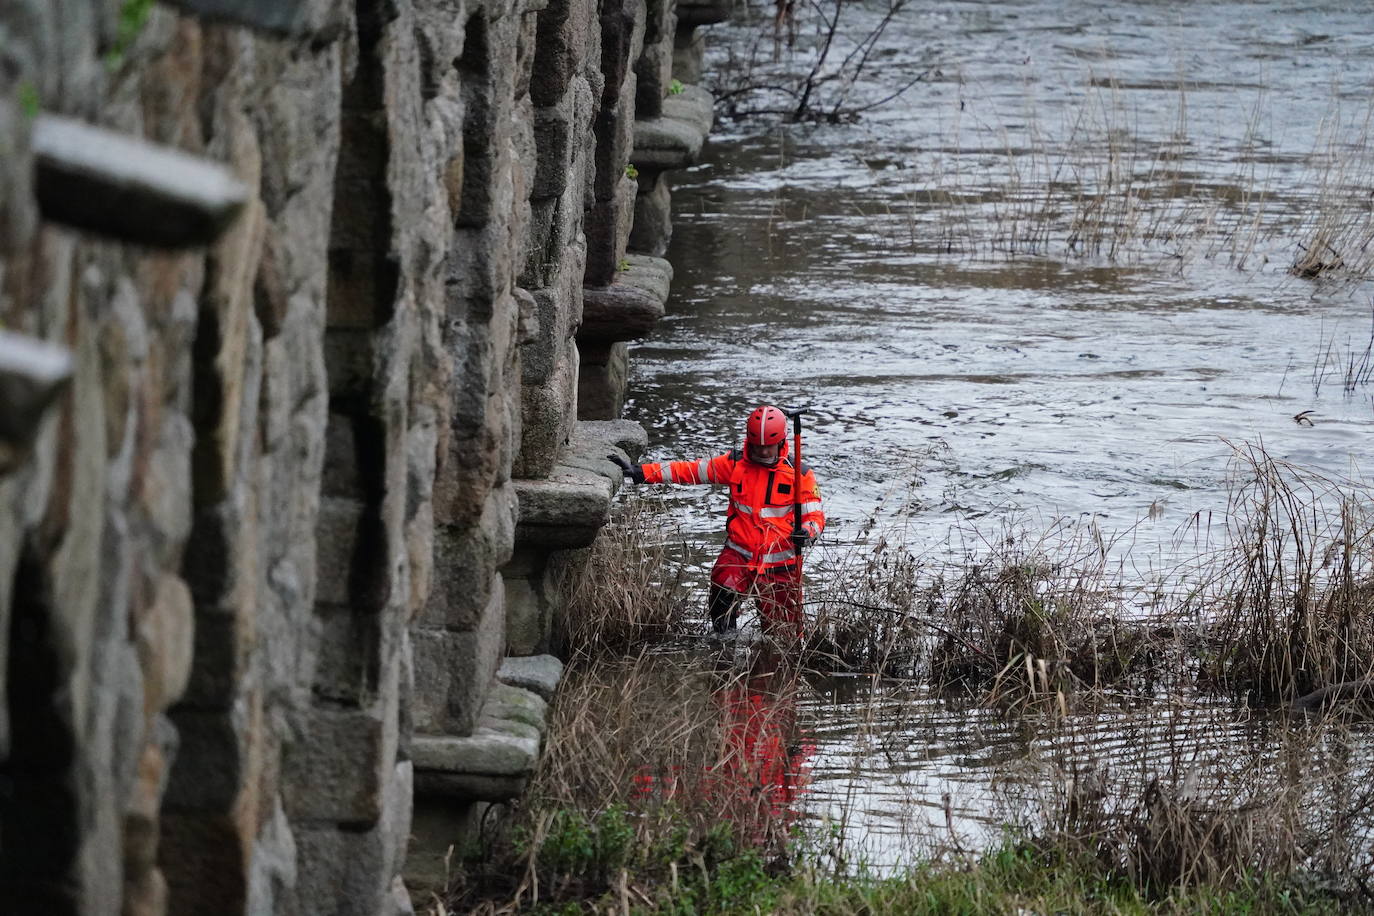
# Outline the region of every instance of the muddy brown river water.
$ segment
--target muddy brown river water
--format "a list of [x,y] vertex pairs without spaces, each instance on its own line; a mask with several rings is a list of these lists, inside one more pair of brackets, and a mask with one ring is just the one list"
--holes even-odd
[[[1270,455],[1334,476],[1361,479],[1374,423],[1374,388],[1367,375],[1374,291],[1348,271],[1301,279],[1287,269],[1319,245],[1313,231],[1324,217],[1369,235],[1374,153],[1368,148],[1374,68],[1374,19],[1362,3],[1071,3],[1026,1],[913,3],[896,16],[847,100],[858,105],[923,72],[909,92],[847,124],[784,124],[758,118],[719,122],[699,167],[674,175],[673,291],[666,319],[632,351],[630,417],[649,429],[651,460],[710,456],[737,443],[744,414],[758,402],[814,406],[805,444],[824,491],[831,524],[813,565],[848,549],[877,507],[905,513],[908,547],[960,563],[1010,531],[1100,536],[1124,576],[1163,581],[1200,546],[1223,549],[1232,443],[1261,443]],[[1032,784],[1051,748],[1118,767],[1148,767],[1189,754],[1241,771],[1274,754],[1277,726],[1237,707],[1181,703],[1147,714],[1093,716],[1046,733],[898,685],[860,681],[809,686],[796,702],[809,747],[807,786],[796,802],[810,817],[841,820],[850,842],[889,862],[912,824],[977,845],[998,835],[992,795],[1010,782]],[[683,562],[705,563],[719,539],[720,497],[679,490],[654,493],[690,535],[695,553]],[[709,38],[717,92],[739,85],[741,60],[761,25],[717,26]],[[881,9],[870,2],[847,4],[840,46],[866,35]],[[873,708],[902,709],[884,728],[871,726]],[[1358,274],[1365,254],[1347,246],[1341,253]],[[1369,756],[1368,740],[1357,738],[1353,760]]]

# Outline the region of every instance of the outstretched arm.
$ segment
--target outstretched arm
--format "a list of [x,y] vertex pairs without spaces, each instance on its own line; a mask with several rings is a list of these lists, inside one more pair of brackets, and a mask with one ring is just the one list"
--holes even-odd
[[627,477],[637,483],[668,483],[682,485],[727,484],[730,479],[736,459],[731,453],[707,459],[633,465],[616,455],[607,456],[624,471]]

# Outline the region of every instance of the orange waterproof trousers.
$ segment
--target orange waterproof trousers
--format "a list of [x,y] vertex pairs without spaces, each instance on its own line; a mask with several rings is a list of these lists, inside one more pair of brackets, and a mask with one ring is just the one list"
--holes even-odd
[[748,559],[727,545],[721,552],[714,564],[711,575],[712,584],[733,594],[729,609],[732,614],[737,612],[735,607],[741,598],[754,597],[761,615],[763,630],[770,635],[801,637],[803,621],[800,564],[794,563],[761,570],[751,566]]

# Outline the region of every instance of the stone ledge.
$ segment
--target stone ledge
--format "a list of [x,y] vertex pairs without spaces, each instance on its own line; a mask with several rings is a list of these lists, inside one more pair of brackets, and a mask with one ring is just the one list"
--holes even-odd
[[412,739],[411,748],[417,794],[443,796],[451,799],[481,801],[504,801],[517,796],[524,790],[537,762],[546,725],[548,705],[536,692],[498,682],[491,690],[483,707],[479,723],[472,735],[462,737],[418,735]]
[[695,163],[713,123],[713,99],[709,92],[699,86],[687,86],[682,93],[668,96],[664,101],[662,114],[658,117],[636,121],[634,127],[634,144],[630,160],[637,168],[662,171],[683,169]]
[[[599,450],[602,443],[624,451],[629,459],[637,459],[647,448],[647,433],[641,425],[631,420],[615,419],[617,420],[598,420],[578,421],[574,429],[574,442],[578,443],[577,451],[590,453],[594,450]],[[589,443],[587,447],[582,447],[583,442]]]
[[616,282],[609,286],[584,288],[583,322],[577,333],[577,341],[614,341],[638,339],[648,335],[664,314],[664,304],[652,295],[629,284]]
[[552,700],[564,671],[564,664],[553,655],[536,655],[521,657],[507,657],[496,673],[497,680],[508,685],[536,693],[547,702]]
[[23,335],[0,330],[0,474],[19,462],[36,436],[48,407],[69,382],[73,371],[72,354],[65,348]]
[[115,237],[124,241],[168,248],[179,248],[206,245],[218,237],[248,200],[248,190],[223,164],[63,116],[41,115],[34,124],[32,143],[35,162],[35,192],[43,217],[65,225]]
[[626,254],[625,260],[630,268],[621,275],[621,282],[634,286],[649,293],[666,305],[670,294],[674,272],[671,262],[663,258],[642,254]]
[[628,269],[618,273],[610,286],[584,287],[582,324],[577,333],[577,341],[615,341],[635,339],[646,336],[663,316],[670,289],[673,274],[671,266],[666,260],[645,255],[626,255]]
[[551,549],[569,549],[589,546],[609,520],[611,498],[622,484],[622,473],[606,456],[617,449],[629,456],[641,454],[647,443],[647,436],[638,424],[625,421],[579,422],[548,478],[512,480],[519,504],[516,538],[517,545],[524,547],[536,546]]
[[610,504],[615,488],[611,475],[615,469],[603,458],[604,472],[560,463],[546,479],[512,480],[520,503],[515,542],[520,546],[537,545],[554,549],[566,549],[589,546],[594,540],[598,531],[608,522]]
[[493,686],[482,709],[482,718],[476,733],[489,732],[529,738],[531,729],[535,738],[542,738],[545,733],[548,702],[535,691],[519,686],[501,683],[498,669],[498,683]]
[[685,27],[689,28],[728,21],[734,4],[731,0],[677,0],[676,9],[677,24],[680,29]]
[[532,772],[539,750],[539,739],[522,735],[512,734],[482,726],[473,735],[463,737],[414,736],[411,745],[412,760],[418,772],[432,772],[472,774],[500,777],[524,776]]

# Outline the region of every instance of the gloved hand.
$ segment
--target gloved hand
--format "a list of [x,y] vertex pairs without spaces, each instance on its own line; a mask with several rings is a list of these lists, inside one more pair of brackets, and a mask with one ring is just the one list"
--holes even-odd
[[799,556],[804,550],[812,545],[814,539],[806,530],[798,528],[792,531],[790,535],[791,542],[794,549]]
[[606,457],[622,469],[626,478],[636,484],[643,484],[645,479],[643,471],[640,465],[629,463],[623,458],[616,454],[611,454]]

